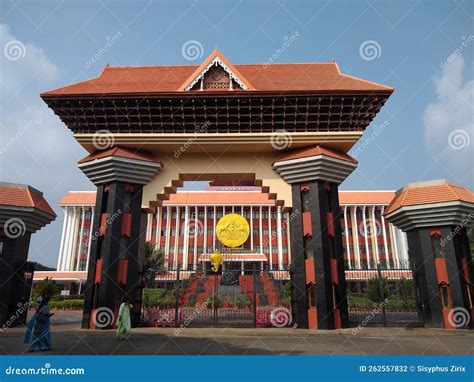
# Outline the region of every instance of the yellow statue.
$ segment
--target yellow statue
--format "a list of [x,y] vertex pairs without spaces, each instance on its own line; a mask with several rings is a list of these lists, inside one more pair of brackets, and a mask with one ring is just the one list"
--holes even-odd
[[216,233],[217,237],[221,243],[228,247],[234,248],[240,246],[245,243],[249,236],[250,232],[250,228],[248,223],[246,219],[241,215],[232,213],[224,215],[218,222],[216,226]]
[[214,251],[214,252],[210,257],[210,261],[212,266],[211,269],[214,272],[218,272],[219,268],[223,261],[223,257],[220,253],[219,251]]

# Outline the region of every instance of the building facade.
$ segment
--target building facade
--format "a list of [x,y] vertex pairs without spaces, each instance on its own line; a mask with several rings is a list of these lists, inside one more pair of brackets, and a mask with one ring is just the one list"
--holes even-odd
[[[270,270],[280,277],[288,277],[287,272],[291,264],[291,234],[289,228],[291,220],[295,217],[296,212],[283,212],[282,208],[257,188],[227,187],[210,187],[205,191],[179,192],[173,195],[152,213],[147,214],[146,239],[164,254],[166,269],[171,270],[179,269],[195,270],[201,267],[209,267],[209,256],[219,245],[215,230],[216,223],[224,214],[233,213],[241,214],[250,223],[250,233],[249,237],[238,253],[228,253],[223,266],[232,269],[250,270],[255,264],[258,269]],[[340,191],[339,195],[343,218],[341,220],[346,270],[357,269],[374,269],[377,263],[383,263],[385,268],[399,268],[406,265],[408,258],[406,235],[383,218],[384,210],[394,196],[393,191]],[[57,272],[85,272],[88,266],[90,242],[95,233],[92,232],[95,200],[95,192],[69,192],[59,203],[65,214],[57,267]]]

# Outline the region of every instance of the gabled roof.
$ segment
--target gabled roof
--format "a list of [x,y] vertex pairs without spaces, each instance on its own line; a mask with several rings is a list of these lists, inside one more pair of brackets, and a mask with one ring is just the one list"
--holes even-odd
[[0,185],[0,206],[6,206],[21,207],[34,208],[54,217],[56,217],[55,213],[43,196],[41,192],[30,186],[22,184],[8,183],[2,182]]
[[255,90],[248,80],[238,70],[233,64],[228,61],[226,57],[216,48],[208,57],[191,75],[181,86],[177,91],[182,91],[189,90],[196,82],[199,79],[215,64],[222,66],[231,77],[231,78],[235,79],[244,90]]
[[398,191],[390,204],[385,211],[385,216],[403,207],[443,203],[459,201],[470,203],[474,203],[474,193],[467,189],[457,185],[449,183],[445,180],[437,180],[433,181],[408,184],[408,186]]
[[[169,66],[114,67],[106,66],[99,77],[46,92],[42,93],[41,97],[84,95],[93,95],[114,94],[118,95],[137,94],[183,93],[186,85],[191,83],[213,59],[218,58],[223,63],[247,86],[250,92],[301,92],[324,93],[351,92],[378,92],[389,94],[393,92],[393,88],[344,74],[340,70],[336,62],[322,63],[261,64],[232,64],[216,49],[201,65]],[[222,93],[224,90],[206,90],[206,93]]]

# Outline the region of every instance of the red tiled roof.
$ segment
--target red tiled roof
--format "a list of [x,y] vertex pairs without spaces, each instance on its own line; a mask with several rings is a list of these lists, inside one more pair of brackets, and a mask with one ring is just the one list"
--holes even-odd
[[72,271],[68,272],[48,271],[35,271],[34,274],[33,279],[36,280],[42,280],[46,278],[47,277],[52,278],[57,280],[60,279],[86,279],[87,277],[87,271]]
[[91,206],[95,205],[96,199],[96,191],[86,192],[77,192],[73,191],[65,195],[58,203],[58,205],[62,206],[73,205],[71,206],[86,205],[91,205]]
[[149,153],[139,152],[133,150],[120,147],[113,147],[102,151],[97,151],[93,153],[78,161],[79,164],[97,159],[104,158],[110,156],[114,156],[126,158],[131,159],[147,161],[152,162],[160,162]]
[[[393,88],[347,75],[341,73],[336,62],[325,63],[264,64],[240,64],[232,65],[232,69],[249,88],[249,91],[270,92],[343,92],[393,92]],[[202,65],[183,66],[105,67],[99,77],[63,87],[42,93],[41,96],[109,94],[164,93],[182,92],[187,83],[195,77]],[[204,62],[215,56],[215,51]]]
[[443,203],[455,201],[462,201],[470,203],[474,203],[474,193],[467,189],[442,180],[408,185],[407,187],[398,192],[384,213],[389,214],[402,207],[429,204]]
[[0,205],[35,208],[52,216],[57,217],[54,211],[43,197],[42,193],[31,187],[26,185],[7,183],[0,183]]
[[274,162],[278,162],[295,159],[300,159],[313,156],[324,155],[338,159],[348,161],[356,164],[359,162],[347,154],[335,150],[331,150],[327,148],[316,145],[283,153],[280,157],[277,158]]
[[395,191],[343,191],[339,190],[339,203],[342,205],[388,205],[392,200],[395,195]]

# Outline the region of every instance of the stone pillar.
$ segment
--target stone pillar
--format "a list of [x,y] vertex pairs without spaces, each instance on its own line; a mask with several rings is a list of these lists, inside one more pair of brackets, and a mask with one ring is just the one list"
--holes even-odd
[[336,329],[348,326],[348,314],[341,229],[341,213],[338,196],[338,185],[356,168],[357,162],[347,155],[317,146],[293,151],[284,154],[273,163],[274,170],[292,186],[293,214],[297,214],[291,221],[291,245],[292,259],[291,263],[292,299],[294,317],[298,327],[316,329]]
[[[27,261],[31,235],[55,219],[56,215],[44,198],[41,192],[29,186],[25,185],[1,182],[0,187],[0,201],[0,238],[3,244],[1,251],[0,270],[0,329],[4,325],[8,327],[25,324],[26,320],[27,305],[29,300],[34,270],[33,264]],[[7,204],[9,200],[22,201],[23,206]]]
[[397,192],[395,197],[385,211],[386,220],[407,233],[409,252],[409,260],[413,264],[417,288],[416,298],[425,326],[449,329],[473,328],[474,309],[472,307],[474,271],[469,246],[466,227],[471,223],[474,216],[474,197],[472,192],[460,186],[441,180],[410,184]]
[[161,169],[161,165],[151,155],[121,148],[113,148],[105,151],[93,153],[79,162],[79,167],[97,187],[97,192],[91,248],[82,324],[82,328],[98,328],[102,329],[114,327],[122,297],[127,296],[134,307],[131,316],[133,326],[138,325],[140,320],[141,286],[141,275],[144,252],[146,225],[146,216],[141,209],[143,185],[149,182]]

